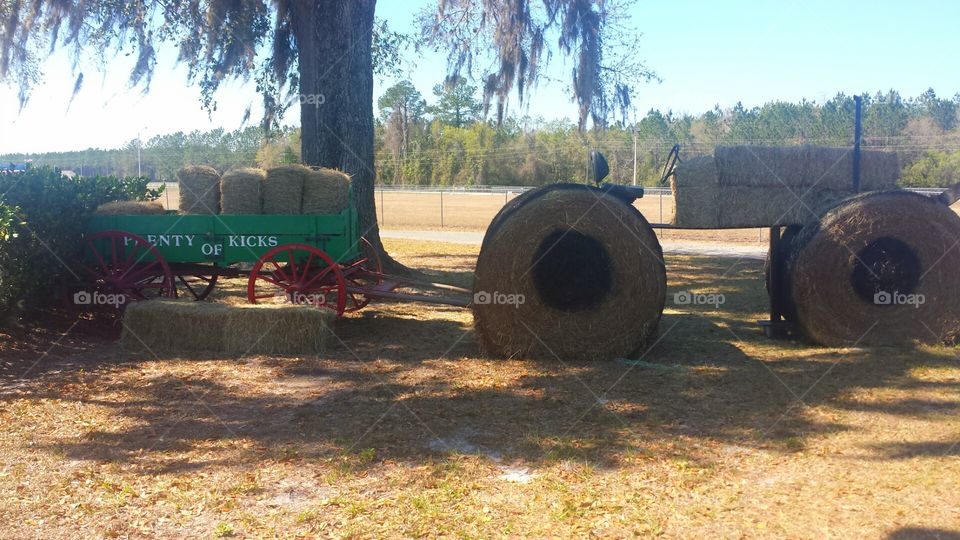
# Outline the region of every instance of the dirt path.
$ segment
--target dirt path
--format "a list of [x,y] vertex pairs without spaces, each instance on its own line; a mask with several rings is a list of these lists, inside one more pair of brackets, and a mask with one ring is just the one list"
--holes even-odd
[[[685,240],[668,240],[660,240],[665,254],[728,257],[763,260],[766,255],[766,247],[759,244],[751,245]],[[484,232],[421,230],[396,230],[389,229],[380,231],[383,238],[425,241],[430,241],[468,245],[481,245],[484,236]]]

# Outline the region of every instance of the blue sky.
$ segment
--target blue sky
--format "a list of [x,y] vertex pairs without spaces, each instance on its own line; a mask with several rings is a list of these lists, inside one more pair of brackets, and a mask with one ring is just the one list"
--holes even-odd
[[[634,26],[638,29],[635,51],[664,81],[640,86],[634,100],[638,116],[653,108],[693,113],[703,112],[718,104],[726,109],[739,101],[750,107],[774,100],[794,101],[804,98],[821,102],[841,91],[849,94],[893,88],[910,97],[932,87],[944,98],[960,92],[956,55],[960,48],[960,2],[820,1],[792,2],[675,0],[667,2],[638,1],[632,10]],[[118,146],[132,139],[185,130],[240,127],[244,109],[259,101],[252,84],[228,83],[218,94],[219,108],[210,119],[200,107],[198,89],[186,86],[186,69],[175,65],[175,51],[161,50],[150,94],[126,86],[131,59],[123,56],[105,58],[110,72],[101,75],[93,64],[84,64],[85,87],[67,108],[74,79],[66,55],[58,53],[44,65],[44,83],[35,89],[26,108],[19,114],[15,88],[0,86],[0,153],[53,151]],[[574,118],[577,112],[564,83],[545,83],[536,88],[529,101],[529,113],[547,118]],[[422,7],[434,6],[437,0],[379,0],[378,14],[399,31],[413,31],[413,14]],[[408,77],[429,101],[432,86],[444,78],[445,55],[427,52]],[[549,77],[567,80],[571,65],[555,53],[548,67]],[[375,97],[395,81],[387,80],[376,84]],[[299,113],[293,109],[284,121],[296,125]],[[260,112],[254,107],[253,122]]]

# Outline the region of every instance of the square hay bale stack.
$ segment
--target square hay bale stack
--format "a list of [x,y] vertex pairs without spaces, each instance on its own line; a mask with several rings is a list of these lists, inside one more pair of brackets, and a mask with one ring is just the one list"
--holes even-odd
[[311,173],[310,169],[302,165],[285,165],[266,170],[266,179],[263,185],[263,214],[300,214],[302,205],[304,186],[306,179]]
[[302,206],[302,214],[314,215],[333,214],[340,213],[349,206],[349,197],[350,177],[341,171],[323,168],[318,170],[311,170],[304,183]]
[[730,228],[767,227],[774,225],[801,225],[815,221],[825,207],[853,194],[849,191],[818,189],[811,189],[803,187],[725,186],[720,189],[719,206],[719,227]]
[[263,210],[262,192],[263,184],[266,178],[266,172],[257,168],[241,168],[228,171],[223,176],[220,187],[221,195],[221,201],[220,205],[222,214],[261,214]]
[[163,352],[172,352],[221,351],[224,347],[224,328],[230,308],[222,304],[184,300],[157,300],[134,302],[126,306],[121,341],[123,347],[130,350],[141,351],[146,350],[156,354]]
[[165,210],[162,204],[157,201],[111,201],[98,206],[95,211],[95,215],[150,215],[163,214]]
[[238,355],[255,354],[303,355],[316,355],[325,351],[336,315],[332,310],[289,304],[248,304],[232,306],[224,328],[225,352]]
[[694,228],[715,228],[719,226],[719,199],[720,187],[714,158],[710,156],[702,156],[689,159],[678,164],[671,186],[675,199],[675,212],[673,224],[681,227]]
[[179,209],[181,214],[219,214],[220,192],[220,175],[214,168],[207,166],[187,166],[177,172],[179,183]]

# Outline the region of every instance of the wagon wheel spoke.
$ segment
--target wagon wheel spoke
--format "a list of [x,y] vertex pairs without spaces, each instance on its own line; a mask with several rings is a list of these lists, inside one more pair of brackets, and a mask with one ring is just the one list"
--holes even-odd
[[289,267],[292,275],[291,278],[291,283],[295,283],[297,280],[297,269],[294,256],[294,249],[288,249],[287,251],[289,263]]
[[271,259],[269,262],[275,266],[275,270],[271,272],[281,275],[282,281],[287,282],[291,281],[283,271],[281,267],[275,260]]
[[96,258],[99,264],[102,271],[102,276],[108,276],[113,275],[96,246],[92,241],[93,240],[88,240],[88,244],[92,253]]
[[127,279],[133,282],[138,282],[151,277],[156,277],[154,268],[159,265],[159,261],[154,261],[142,267],[138,268],[131,273],[129,270],[118,277],[122,279]]
[[320,278],[330,273],[333,268],[332,266],[327,266],[326,268],[313,277],[306,283],[303,286],[304,289],[308,289],[315,282]]

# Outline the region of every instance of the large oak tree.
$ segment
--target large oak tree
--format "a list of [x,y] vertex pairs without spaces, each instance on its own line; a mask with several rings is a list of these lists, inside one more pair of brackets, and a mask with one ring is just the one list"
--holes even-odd
[[[189,66],[189,81],[199,85],[205,106],[212,107],[214,92],[225,79],[254,77],[265,104],[264,125],[269,128],[293,98],[301,101],[302,159],[306,164],[338,168],[352,175],[361,217],[361,226],[374,246],[382,251],[376,221],[375,198],[373,89],[374,67],[396,43],[398,38],[375,20],[376,0],[0,0],[0,81],[13,81],[19,86],[21,105],[28,99],[30,88],[39,81],[41,60],[58,47],[68,47],[78,61],[74,93],[83,82],[81,58],[99,59],[101,69],[108,69],[106,51],[131,52],[136,60],[130,76],[131,85],[149,88],[158,48],[171,44],[179,50],[179,61]],[[618,39],[631,55],[633,34],[621,34],[626,0],[440,0],[436,10],[420,15],[425,43],[450,51],[450,81],[457,81],[464,73],[481,79],[487,106],[495,100],[498,119],[502,119],[510,95],[515,91],[521,105],[540,74],[551,37],[561,53],[574,59],[570,82],[582,129],[591,121],[600,126],[617,110],[626,111],[634,83],[653,76],[636,57],[604,55]]]

